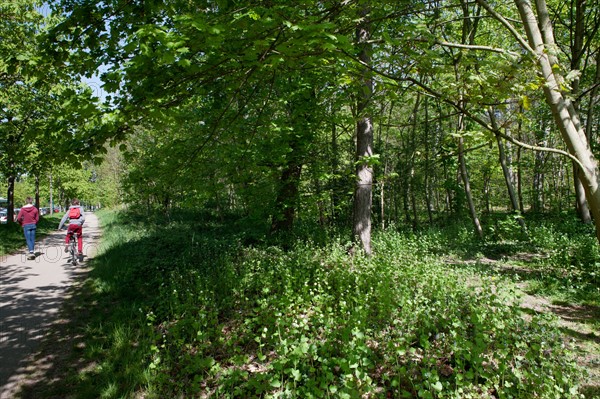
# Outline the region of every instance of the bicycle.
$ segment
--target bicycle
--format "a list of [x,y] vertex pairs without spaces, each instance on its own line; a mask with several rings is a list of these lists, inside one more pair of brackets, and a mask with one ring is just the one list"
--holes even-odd
[[76,266],[78,261],[77,240],[77,236],[72,230],[67,233],[69,237],[69,253],[70,257],[69,262],[74,266]]

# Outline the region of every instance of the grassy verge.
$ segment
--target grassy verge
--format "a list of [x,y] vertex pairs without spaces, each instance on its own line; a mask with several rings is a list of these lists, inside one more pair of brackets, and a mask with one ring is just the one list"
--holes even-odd
[[319,245],[306,237],[286,246],[246,239],[244,233],[207,222],[197,215],[185,215],[166,225],[127,215],[125,224],[118,213],[101,212],[104,251],[94,261],[88,277],[65,314],[71,319],[55,337],[66,345],[63,357],[37,386],[28,387],[28,397],[117,398],[211,397],[226,398],[278,397],[283,398],[580,398],[577,385],[580,375],[571,352],[552,316],[536,314],[526,321],[516,303],[514,285],[500,273],[484,274],[483,284],[480,269],[450,266],[447,259],[479,257],[484,253],[519,253],[526,245],[504,239],[502,244],[473,242],[465,231],[433,232],[417,235],[388,232],[374,236],[375,258],[346,254],[347,243],[340,239]]
[[[0,256],[12,253],[26,246],[25,240],[21,226],[15,223],[11,225],[4,224],[0,225]],[[55,214],[42,216],[37,226],[36,237],[36,241],[45,235],[56,230],[63,214]]]

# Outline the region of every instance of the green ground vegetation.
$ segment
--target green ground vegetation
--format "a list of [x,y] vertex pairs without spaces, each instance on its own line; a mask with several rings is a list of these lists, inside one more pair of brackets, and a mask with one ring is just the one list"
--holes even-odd
[[[598,252],[588,226],[581,226],[567,218],[552,224],[546,218],[530,222],[527,236],[514,226],[511,217],[498,216],[488,242],[475,241],[467,225],[414,233],[391,228],[374,236],[374,257],[348,252],[348,242],[319,229],[311,229],[294,239],[265,238],[224,219],[217,223],[201,214],[173,214],[169,223],[161,218],[102,211],[103,247],[65,314],[70,320],[47,346],[54,348],[62,341],[67,347],[62,367],[55,366],[56,375],[27,388],[28,397],[119,398],[211,397],[225,398],[580,398],[587,392],[585,372],[576,363],[573,342],[563,334],[552,314],[522,312],[517,284],[529,279],[534,291],[591,307],[598,307]],[[504,260],[505,267],[486,267],[485,261]],[[507,273],[507,268],[518,266],[522,273]]]

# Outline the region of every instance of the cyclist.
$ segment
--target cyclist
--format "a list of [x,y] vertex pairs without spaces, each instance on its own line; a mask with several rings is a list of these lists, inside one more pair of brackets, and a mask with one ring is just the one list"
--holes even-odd
[[79,259],[83,256],[83,252],[82,227],[85,221],[85,217],[83,208],[77,198],[72,198],[71,205],[61,220],[58,228],[61,229],[68,217],[69,223],[65,240],[65,252],[69,252],[70,233],[77,234],[78,254]]

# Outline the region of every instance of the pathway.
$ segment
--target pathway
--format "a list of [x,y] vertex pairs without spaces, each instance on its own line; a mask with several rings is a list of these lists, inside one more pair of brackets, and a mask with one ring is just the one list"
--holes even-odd
[[21,382],[29,372],[27,368],[30,355],[38,346],[51,326],[56,320],[62,303],[68,293],[68,289],[77,278],[85,274],[87,269],[87,260],[96,254],[100,236],[97,217],[92,213],[86,213],[86,222],[84,226],[84,261],[76,266],[72,266],[68,261],[69,255],[64,252],[64,239],[65,231],[57,231],[36,242],[36,260],[28,260],[24,250],[16,254],[0,257],[0,399],[8,399],[13,397]]

